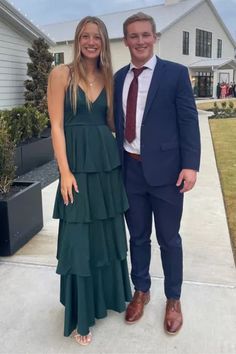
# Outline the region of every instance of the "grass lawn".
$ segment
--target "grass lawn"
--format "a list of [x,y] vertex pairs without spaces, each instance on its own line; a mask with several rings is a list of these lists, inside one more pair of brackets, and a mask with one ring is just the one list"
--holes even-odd
[[217,163],[224,199],[229,229],[234,256],[235,261],[236,263],[236,118],[230,118],[226,119],[210,119],[209,121]]
[[214,99],[210,102],[196,102],[197,108],[201,110],[205,110],[212,109],[214,105],[214,102],[217,102],[218,106],[221,107],[221,102],[227,102],[227,106],[228,104],[228,102],[231,101],[234,103],[234,108],[236,108],[236,98],[229,98],[225,99],[215,100]]

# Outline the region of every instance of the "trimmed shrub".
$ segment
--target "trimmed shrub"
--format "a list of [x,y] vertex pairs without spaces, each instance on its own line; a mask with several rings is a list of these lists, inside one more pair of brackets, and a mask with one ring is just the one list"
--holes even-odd
[[25,96],[25,105],[28,106],[29,105],[35,107],[42,113],[47,113],[47,101],[46,97],[47,85],[48,76],[51,69],[54,58],[52,53],[49,52],[49,47],[43,38],[39,38],[34,41],[32,47],[28,49],[28,53],[31,60],[31,62],[27,64],[28,68],[27,75],[32,78],[25,81],[25,89],[26,87]]
[[39,112],[36,108],[31,106],[25,107],[19,107],[8,110],[2,111],[2,115],[7,124],[11,140],[15,142],[16,145],[26,142],[32,138],[35,137],[35,138],[39,137],[42,132],[47,126],[48,122],[48,118],[47,114]]
[[9,192],[12,183],[15,176],[15,172],[16,168],[14,164],[14,153],[15,145],[11,138],[7,128],[7,125],[5,119],[4,120],[1,114],[0,115],[0,194],[4,194]]

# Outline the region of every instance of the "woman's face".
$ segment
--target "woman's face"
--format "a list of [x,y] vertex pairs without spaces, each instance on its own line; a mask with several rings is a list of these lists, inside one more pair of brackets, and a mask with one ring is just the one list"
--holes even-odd
[[84,28],[81,34],[79,39],[79,43],[81,48],[81,52],[84,57],[88,59],[97,59],[99,56],[101,52],[102,43],[101,36],[99,32],[98,27],[95,23],[87,23]]

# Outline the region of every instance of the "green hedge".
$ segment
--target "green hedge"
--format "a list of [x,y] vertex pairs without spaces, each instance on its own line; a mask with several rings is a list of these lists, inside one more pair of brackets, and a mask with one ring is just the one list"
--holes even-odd
[[13,141],[11,139],[6,122],[0,114],[0,195],[3,194],[7,193],[9,190],[15,175],[15,170],[16,168],[14,164],[14,153],[15,145]]
[[15,176],[14,154],[16,145],[27,142],[31,139],[40,137],[41,133],[48,125],[48,115],[40,112],[34,107],[27,105],[28,106],[14,108],[10,110],[6,110],[0,111],[0,196],[8,192]]
[[42,132],[48,125],[48,118],[47,114],[39,112],[35,107],[29,106],[25,106],[23,107],[19,107],[8,110],[0,111],[0,116],[3,118],[7,125],[11,140],[15,142],[16,145],[18,145],[29,140],[34,137],[40,137]]

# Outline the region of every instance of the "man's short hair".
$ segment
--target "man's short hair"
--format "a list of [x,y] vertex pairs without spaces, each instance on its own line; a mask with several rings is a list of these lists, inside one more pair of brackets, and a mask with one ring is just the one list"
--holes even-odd
[[156,34],[156,25],[154,20],[153,17],[150,16],[142,12],[139,12],[127,18],[123,24],[123,29],[124,37],[128,36],[127,35],[127,29],[128,25],[134,22],[139,21],[146,21],[150,23],[151,24],[153,33]]

